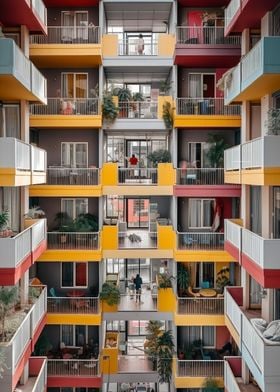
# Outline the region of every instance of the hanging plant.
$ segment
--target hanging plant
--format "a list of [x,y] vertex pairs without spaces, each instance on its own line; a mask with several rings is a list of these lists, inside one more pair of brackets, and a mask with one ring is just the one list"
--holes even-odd
[[162,114],[165,125],[167,129],[171,129],[173,128],[174,118],[174,109],[171,104],[170,102],[164,102],[163,105],[163,109]]
[[119,112],[119,108],[115,105],[112,94],[108,93],[109,94],[104,95],[103,99],[102,108],[102,113],[103,119],[108,121],[109,123],[113,123],[117,117]]

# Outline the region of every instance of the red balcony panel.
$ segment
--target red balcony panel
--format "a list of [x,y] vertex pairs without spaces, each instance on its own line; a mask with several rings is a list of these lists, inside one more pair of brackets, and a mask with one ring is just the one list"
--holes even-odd
[[31,267],[32,263],[32,255],[30,254],[15,268],[0,268],[0,285],[6,286],[9,285],[15,285],[28,269]]
[[32,351],[34,351],[35,345],[43,330],[47,323],[47,314],[45,313],[35,331],[33,335],[32,342]]
[[243,306],[243,288],[241,287],[227,287],[227,290],[233,298],[238,306],[240,307]]
[[20,25],[26,25],[28,29],[33,32],[40,32],[47,33],[47,28],[43,20],[41,20],[33,10],[31,4],[28,0],[10,0],[8,1],[0,1],[0,22],[6,27],[14,27]]
[[174,188],[174,195],[178,197],[241,197],[241,186],[237,185],[175,185]]
[[262,287],[267,288],[280,288],[280,268],[278,269],[263,269],[246,255],[242,252],[241,259],[241,264],[246,270]]
[[216,7],[227,6],[230,0],[178,0],[178,3],[184,6],[193,7]]
[[232,371],[235,377],[241,377],[242,373],[242,361],[241,357],[229,357],[226,359],[229,364]]
[[46,7],[90,7],[95,6],[99,4],[99,0],[44,0]]
[[102,386],[102,380],[101,376],[92,377],[70,376],[69,375],[65,376],[49,376],[48,374],[47,384],[48,388],[55,387],[82,387],[101,388]]
[[231,22],[227,27],[225,31],[226,35],[230,33],[237,32],[242,32],[246,28],[260,28],[261,22],[262,17],[269,11],[276,7],[280,0],[268,0],[264,1],[246,0],[242,0],[242,5],[239,11],[236,13]]
[[225,251],[226,251],[240,263],[241,262],[240,257],[240,250],[236,247],[230,242],[229,241],[225,241],[224,247]]
[[223,46],[223,48],[219,48],[215,45],[211,46],[203,44],[192,45],[184,44],[176,44],[175,51],[174,59],[174,63],[177,65],[193,67],[205,67],[206,62],[209,67],[226,68],[230,68],[238,64],[240,60],[241,53],[241,49],[234,46]]

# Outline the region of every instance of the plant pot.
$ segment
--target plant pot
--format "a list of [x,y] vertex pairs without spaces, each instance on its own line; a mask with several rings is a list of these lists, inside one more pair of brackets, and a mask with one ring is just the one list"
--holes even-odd
[[101,301],[102,303],[102,311],[105,312],[117,312],[118,310],[118,306],[117,304],[113,305],[108,305],[106,301]]

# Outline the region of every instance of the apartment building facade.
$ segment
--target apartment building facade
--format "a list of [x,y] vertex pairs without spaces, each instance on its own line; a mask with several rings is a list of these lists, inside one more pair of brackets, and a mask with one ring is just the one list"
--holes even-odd
[[[7,288],[16,287],[20,300],[7,316],[8,324],[17,313],[20,320],[10,335],[2,332],[1,353],[6,364],[0,381],[5,391],[93,392],[98,389],[109,391],[162,391],[179,389],[188,392],[199,392],[212,382],[216,388],[230,392],[247,390],[275,392],[279,389],[278,362],[279,344],[272,344],[257,331],[255,318],[267,323],[278,319],[277,219],[278,215],[278,136],[266,133],[277,113],[279,82],[278,0],[259,5],[255,1],[173,0],[136,1],[90,0],[23,0],[0,4],[0,21],[3,33],[0,39],[0,93],[1,105],[0,172],[1,212],[8,212],[8,221],[0,241],[0,284]],[[147,354],[148,330],[151,320],[160,322],[162,332],[171,331],[174,342],[172,376],[169,383],[160,383],[156,360]],[[121,293],[118,305],[110,305],[99,298],[106,283]],[[137,297],[133,285],[137,273],[142,277],[141,299]],[[161,280],[172,276],[171,285],[164,285]]]

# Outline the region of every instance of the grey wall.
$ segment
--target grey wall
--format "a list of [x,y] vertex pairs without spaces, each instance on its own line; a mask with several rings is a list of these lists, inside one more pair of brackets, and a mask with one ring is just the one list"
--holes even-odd
[[[69,290],[65,288],[61,288],[61,263],[57,262],[58,263],[42,263],[37,263],[37,276],[45,286],[46,284],[49,290],[52,286],[54,288],[58,296],[65,296]],[[88,288],[85,292],[90,296],[97,296],[99,292],[99,285],[98,268],[99,264],[96,262],[88,262]]]
[[[60,8],[50,8],[49,6],[48,11],[48,23],[46,23],[50,26],[60,26],[61,24],[61,11],[66,11],[70,9],[70,7]],[[98,7],[89,7],[91,8],[79,7],[75,8],[71,7],[71,11],[88,11],[88,19],[89,23],[92,23],[97,26],[98,25],[99,13]]]
[[78,129],[70,130],[59,130],[59,131],[51,129],[52,130],[40,130],[39,135],[39,146],[47,151],[47,166],[56,165],[60,166],[61,162],[61,142],[88,142],[88,165],[98,167],[98,141],[98,132],[95,130],[82,130]]
[[170,218],[171,199],[170,197],[166,197],[163,196],[159,197],[151,197],[150,199],[150,203],[158,203],[158,211],[160,215],[161,218]]

